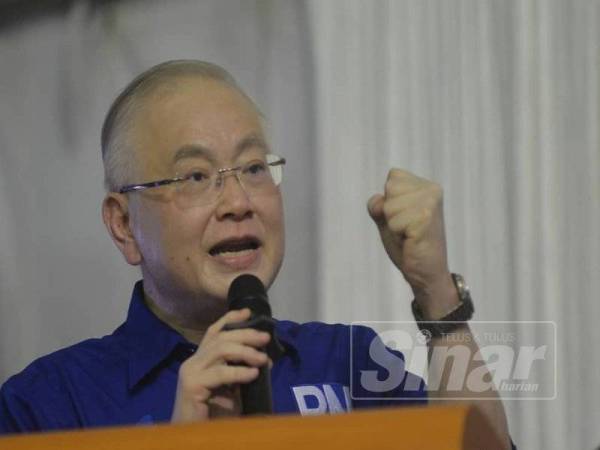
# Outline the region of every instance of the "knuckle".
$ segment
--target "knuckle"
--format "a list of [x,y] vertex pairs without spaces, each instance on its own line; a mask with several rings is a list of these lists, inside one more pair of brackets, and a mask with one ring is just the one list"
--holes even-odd
[[401,222],[400,218],[396,217],[390,221],[388,225],[390,229],[394,232],[398,232],[402,230],[402,220]]
[[256,367],[248,367],[238,366],[240,367],[236,367],[236,376],[239,378],[246,378],[253,373],[256,369]]
[[238,360],[240,357],[240,351],[238,348],[231,346],[225,346],[227,347],[223,347],[221,351],[219,352],[219,356],[225,361],[232,362],[230,361]]
[[443,196],[443,189],[441,185],[437,183],[433,182],[430,185],[430,191],[433,198],[437,199],[441,199]]
[[209,344],[214,345],[218,345],[216,346],[222,345],[223,342],[226,342],[227,332],[218,332],[220,333],[216,333],[213,337],[212,335],[211,338],[208,342]]
[[194,394],[196,401],[201,402],[201,403],[205,401],[209,398],[211,394],[211,390],[204,386],[200,385],[199,385],[195,391]]
[[391,178],[388,178],[384,186],[385,191],[388,192],[393,189],[396,186],[397,182],[398,181]]
[[236,356],[235,352],[228,348],[223,348],[218,352],[218,356],[225,361],[232,361],[235,357]]
[[388,202],[384,202],[383,206],[382,210],[383,209],[384,216],[388,219],[392,216],[393,212],[393,208],[392,205]]
[[260,365],[268,361],[268,356],[264,352],[257,350],[254,349],[252,353],[255,360],[256,359]]
[[246,343],[255,341],[257,336],[259,332],[256,330],[249,328],[246,329],[236,330],[235,334],[231,336],[237,342],[242,343]]
[[197,382],[197,378],[192,372],[189,368],[184,367],[182,363],[179,371],[178,382],[181,388],[185,392],[193,392],[196,388]]
[[220,331],[220,326],[219,322],[215,322],[208,327],[206,332],[205,337],[214,335]]
[[388,177],[397,177],[402,175],[406,172],[400,168],[394,167],[390,169],[388,173]]
[[420,215],[421,219],[423,222],[427,222],[431,221],[432,217],[433,217],[433,213],[432,209],[428,208],[423,208]]
[[193,369],[193,365],[194,365],[191,359],[186,359],[181,365],[179,369],[179,377],[182,378],[189,378]]
[[180,381],[181,390],[184,392],[189,393],[193,393],[197,391],[198,390],[197,381],[198,380],[188,377],[186,378],[181,378]]
[[260,332],[256,330],[251,328],[246,328],[248,329],[240,330],[240,338],[244,341],[252,340],[253,339],[257,337],[259,333]]
[[202,360],[208,355],[212,352],[215,346],[215,339],[204,339],[200,344],[198,348],[192,357],[188,358],[189,359],[185,361],[196,360]]

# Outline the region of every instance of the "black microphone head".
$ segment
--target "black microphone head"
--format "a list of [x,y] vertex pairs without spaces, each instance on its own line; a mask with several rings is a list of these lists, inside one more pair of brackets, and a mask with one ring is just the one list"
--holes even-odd
[[252,312],[252,316],[264,316],[271,317],[272,315],[264,285],[256,276],[249,274],[243,274],[234,279],[230,286],[228,293],[228,298],[229,310],[236,310],[245,308],[249,308]]

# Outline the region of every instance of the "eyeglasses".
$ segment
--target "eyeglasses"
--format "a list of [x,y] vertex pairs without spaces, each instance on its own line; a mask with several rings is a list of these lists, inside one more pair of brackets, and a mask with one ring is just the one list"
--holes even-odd
[[165,185],[175,184],[175,198],[182,207],[198,206],[211,204],[218,199],[223,189],[224,179],[228,174],[234,174],[247,195],[251,196],[270,195],[276,192],[278,187],[282,180],[283,170],[286,159],[272,154],[266,154],[266,160],[258,159],[252,160],[240,166],[216,169],[195,169],[190,173],[180,177],[138,184],[127,185],[119,189],[118,193],[137,192]]

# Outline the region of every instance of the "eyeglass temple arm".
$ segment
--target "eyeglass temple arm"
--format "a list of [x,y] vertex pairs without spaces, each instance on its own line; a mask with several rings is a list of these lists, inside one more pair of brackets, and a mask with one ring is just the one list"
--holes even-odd
[[180,178],[175,178],[173,179],[168,179],[151,182],[139,184],[132,185],[128,185],[121,188],[118,192],[121,193],[125,193],[133,191],[139,191],[151,188],[169,184],[183,180]]

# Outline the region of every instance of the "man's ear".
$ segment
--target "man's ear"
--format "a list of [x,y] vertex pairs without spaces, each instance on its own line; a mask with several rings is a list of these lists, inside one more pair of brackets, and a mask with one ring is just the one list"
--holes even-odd
[[140,265],[142,257],[132,231],[129,210],[128,198],[124,194],[114,193],[108,193],[105,198],[102,205],[102,212],[103,220],[112,239],[123,255],[126,261],[132,265]]

